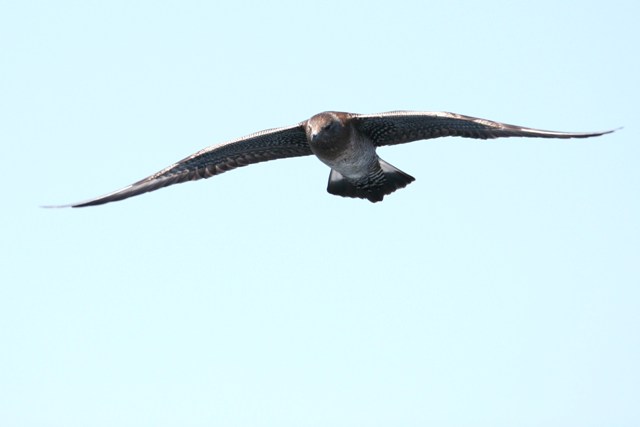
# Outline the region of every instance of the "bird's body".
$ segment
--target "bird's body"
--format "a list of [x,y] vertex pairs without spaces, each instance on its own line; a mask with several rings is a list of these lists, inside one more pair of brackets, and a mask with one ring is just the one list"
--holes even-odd
[[327,191],[332,194],[349,197],[365,198],[373,202],[381,201],[385,195],[404,187],[415,179],[411,176],[398,170],[378,157],[376,151],[376,145],[369,135],[359,131],[347,113],[333,112],[325,112],[316,115],[309,119],[305,127],[307,137],[311,150],[320,160],[331,168],[331,172]]
[[452,113],[396,111],[392,112],[367,115],[338,112],[323,112],[293,126],[262,131],[231,141],[204,149],[144,179],[115,192],[94,199],[66,206],[81,207],[102,204],[123,199],[178,183],[205,178],[245,165],[281,158],[314,155],[331,169],[328,187],[328,193],[342,196],[367,199],[373,202],[381,201],[384,196],[411,183],[414,178],[392,166],[377,156],[377,147],[445,136],[456,136],[481,139],[505,137],[582,138],[604,135],[613,131],[589,133],[571,133],[539,130],[506,124]]

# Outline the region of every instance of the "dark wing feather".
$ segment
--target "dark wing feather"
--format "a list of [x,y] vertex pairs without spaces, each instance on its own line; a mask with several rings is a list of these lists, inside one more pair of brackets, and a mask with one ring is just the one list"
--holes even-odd
[[235,140],[206,148],[150,176],[121,189],[97,198],[69,205],[52,207],[81,207],[97,205],[117,201],[179,183],[207,178],[235,168],[265,161],[290,157],[304,156],[312,154],[308,144],[302,123],[291,127],[266,130]]
[[516,126],[458,114],[445,112],[424,112],[397,111],[385,113],[366,115],[354,115],[353,120],[356,127],[370,138],[378,146],[399,144],[418,140],[449,136],[457,136],[469,138],[488,139],[506,137],[575,138],[584,138],[598,136],[613,132],[613,130],[590,133],[575,133],[548,131]]

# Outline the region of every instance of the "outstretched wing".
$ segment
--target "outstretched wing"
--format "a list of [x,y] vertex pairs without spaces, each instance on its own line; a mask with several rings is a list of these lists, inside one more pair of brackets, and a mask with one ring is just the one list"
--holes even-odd
[[488,139],[506,137],[575,138],[585,138],[597,136],[613,132],[613,130],[590,133],[572,133],[541,130],[512,125],[448,112],[427,112],[395,111],[385,113],[365,115],[354,115],[353,120],[356,127],[370,138],[378,146],[399,144],[418,140],[449,136],[456,136],[480,139]]
[[121,189],[94,199],[68,205],[51,207],[81,207],[97,205],[121,200],[175,184],[207,178],[235,168],[270,160],[291,157],[304,156],[312,154],[306,139],[305,131],[301,123],[296,126],[266,130],[235,140],[206,148],[150,176]]

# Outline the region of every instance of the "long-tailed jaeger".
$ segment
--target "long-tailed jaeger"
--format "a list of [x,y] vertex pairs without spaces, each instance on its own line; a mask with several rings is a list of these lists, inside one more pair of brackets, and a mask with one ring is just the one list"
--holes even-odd
[[327,190],[331,194],[347,197],[366,199],[372,202],[382,201],[384,196],[408,185],[414,178],[383,160],[375,153],[378,147],[440,137],[451,136],[481,139],[489,139],[505,137],[582,138],[594,137],[613,132],[613,130],[588,133],[574,133],[540,130],[518,126],[446,112],[424,112],[398,111],[375,114],[359,114],[329,111],[320,113],[293,126],[266,130],[206,148],[158,172],[117,191],[87,201],[56,207],[85,207],[117,201],[179,183],[211,177],[238,167],[281,158],[304,156],[313,154],[321,161],[331,168]]

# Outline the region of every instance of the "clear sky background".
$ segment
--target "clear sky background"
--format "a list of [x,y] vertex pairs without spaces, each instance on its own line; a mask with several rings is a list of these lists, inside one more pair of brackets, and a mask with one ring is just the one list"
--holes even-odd
[[[638,129],[640,7],[638,1],[447,1],[286,2],[130,1],[0,1],[0,138],[3,162],[0,273],[0,425],[5,426],[511,426],[640,426],[640,133]],[[377,204],[332,196],[325,192],[329,169],[313,157],[282,160],[243,168],[208,180],[180,185],[96,208],[47,210],[38,205],[76,202],[120,188],[209,145],[268,128],[289,125],[329,109],[365,113],[402,109],[455,112],[521,125],[562,131],[596,131],[625,126],[621,131],[600,138],[570,141],[507,139],[486,142],[446,138],[380,149],[380,156],[418,180]]]

